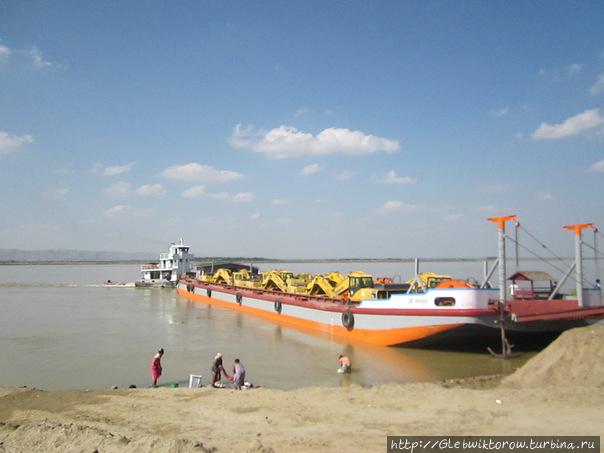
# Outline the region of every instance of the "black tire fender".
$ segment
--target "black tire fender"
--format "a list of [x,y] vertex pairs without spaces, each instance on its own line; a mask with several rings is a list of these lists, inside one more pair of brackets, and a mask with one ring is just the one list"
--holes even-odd
[[342,324],[346,329],[350,331],[354,329],[355,319],[354,321],[354,316],[351,310],[349,309],[345,311],[342,314],[341,321],[342,319]]
[[210,299],[212,295],[212,291],[211,289],[207,289],[206,291],[207,297],[210,297]]
[[236,303],[240,305],[242,304],[242,295],[240,293],[236,293]]
[[279,314],[281,314],[282,310],[282,305],[281,301],[278,300],[274,302],[274,310]]

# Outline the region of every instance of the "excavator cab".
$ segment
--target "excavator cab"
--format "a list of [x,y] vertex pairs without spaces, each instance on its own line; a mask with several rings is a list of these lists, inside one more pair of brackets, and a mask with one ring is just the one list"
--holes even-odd
[[407,281],[410,286],[410,292],[423,292],[428,289],[437,287],[441,284],[448,281],[452,280],[451,276],[426,272],[421,273],[414,278]]
[[373,278],[370,276],[359,276],[349,275],[349,297],[352,298],[358,290],[366,288],[373,288],[374,286]]

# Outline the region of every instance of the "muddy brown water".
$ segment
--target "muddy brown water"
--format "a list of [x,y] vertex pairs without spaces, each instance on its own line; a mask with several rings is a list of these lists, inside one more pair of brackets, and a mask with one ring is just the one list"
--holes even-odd
[[[208,384],[211,360],[217,351],[223,354],[227,370],[235,358],[240,358],[247,368],[247,380],[261,386],[288,389],[308,386],[373,385],[381,383],[431,381],[491,374],[508,373],[525,362],[535,352],[529,351],[512,360],[499,360],[485,353],[482,345],[428,350],[355,344],[278,325],[254,316],[189,301],[170,289],[103,288],[102,281],[134,281],[138,276],[138,264],[78,265],[44,265],[0,266],[0,386],[26,386],[50,389],[126,387],[131,384],[141,387],[150,385],[149,366],[156,349],[164,348],[162,384],[185,383],[190,374],[202,374],[204,383]],[[346,272],[360,268],[373,274],[408,279],[413,271],[413,264],[378,263],[317,264],[270,265],[277,268],[289,268],[296,272],[323,272],[333,269]],[[475,263],[439,263],[428,270],[463,276],[481,275],[482,265]],[[346,354],[353,360],[352,375],[338,375],[336,371],[338,354]]]

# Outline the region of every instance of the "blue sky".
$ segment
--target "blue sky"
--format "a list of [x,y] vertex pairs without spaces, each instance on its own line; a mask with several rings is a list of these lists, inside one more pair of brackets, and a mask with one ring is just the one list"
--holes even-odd
[[484,219],[493,215],[517,214],[525,227],[565,255],[573,254],[572,236],[560,226],[580,222],[604,223],[604,4],[600,2],[196,2],[7,2],[0,6],[0,248],[75,248],[93,250],[162,251],[168,243],[182,236],[198,255],[245,255],[280,257],[396,257],[483,256],[496,254],[496,229]]

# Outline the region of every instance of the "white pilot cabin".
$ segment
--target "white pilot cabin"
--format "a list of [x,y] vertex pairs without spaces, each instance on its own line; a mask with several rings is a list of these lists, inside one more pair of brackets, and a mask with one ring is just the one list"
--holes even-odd
[[159,263],[146,263],[141,266],[141,270],[142,278],[140,282],[144,286],[164,283],[169,282],[175,285],[180,275],[191,271],[191,259],[194,257],[189,252],[190,247],[184,244],[182,238],[176,243],[171,243],[168,253],[160,253]]

